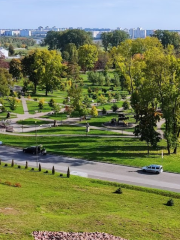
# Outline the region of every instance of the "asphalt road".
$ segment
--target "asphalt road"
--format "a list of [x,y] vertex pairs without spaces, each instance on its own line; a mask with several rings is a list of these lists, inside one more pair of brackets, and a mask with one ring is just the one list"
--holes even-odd
[[156,174],[144,173],[138,168],[109,164],[90,161],[83,160],[60,156],[47,154],[46,156],[39,155],[38,157],[33,155],[22,152],[22,149],[13,148],[2,145],[0,147],[0,157],[2,161],[7,162],[11,162],[12,159],[14,159],[15,163],[20,165],[24,165],[27,160],[30,167],[36,167],[39,162],[42,168],[51,170],[54,164],[56,171],[66,173],[69,166],[71,174],[97,179],[107,180],[110,181],[130,184],[135,185],[167,190],[176,192],[180,192],[180,174],[164,172],[160,174]]

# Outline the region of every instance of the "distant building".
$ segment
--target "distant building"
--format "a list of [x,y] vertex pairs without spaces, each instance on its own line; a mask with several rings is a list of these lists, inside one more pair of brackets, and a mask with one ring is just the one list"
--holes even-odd
[[20,32],[19,30],[7,30],[4,32],[4,36],[19,36]]
[[26,29],[22,29],[21,31],[20,29],[20,36],[23,37],[30,37],[31,35],[31,31]]
[[1,47],[0,48],[0,57],[5,56],[3,57],[8,58],[9,52],[9,51]]

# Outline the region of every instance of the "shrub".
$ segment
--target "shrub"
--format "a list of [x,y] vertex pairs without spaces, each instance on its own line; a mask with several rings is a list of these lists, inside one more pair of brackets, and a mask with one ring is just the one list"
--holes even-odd
[[14,167],[14,159],[12,159],[11,166],[12,167]]
[[9,164],[5,164],[4,167],[7,167],[8,165]]
[[122,194],[122,189],[119,187],[114,193],[118,194]]
[[28,167],[28,162],[26,161],[25,169],[29,168]]
[[18,164],[18,168],[21,168],[20,164],[19,166]]
[[63,177],[63,174],[61,172],[60,177]]
[[52,169],[52,173],[54,176],[55,172],[55,169],[53,165]]
[[122,99],[126,99],[126,94],[121,94]]
[[3,184],[10,186],[12,185],[11,182],[7,181]]
[[43,173],[48,173],[48,170],[47,170]]
[[40,110],[44,108],[44,99],[41,99],[38,104],[38,106]]
[[54,108],[55,104],[55,101],[52,97],[48,103],[50,107]]
[[118,108],[117,104],[112,104],[114,105],[110,108],[114,111],[112,112],[116,112],[118,109]]
[[21,187],[21,184],[20,183],[16,183],[15,182],[14,187]]
[[130,107],[130,105],[128,101],[124,101],[122,105],[122,107],[125,109],[123,110],[128,110]]
[[39,99],[36,97],[35,96],[34,101],[37,101]]
[[169,199],[171,200],[168,200],[166,205],[169,206],[173,206],[174,204],[174,203],[173,199]]
[[31,168],[32,171],[34,171],[34,168]]
[[105,108],[103,106],[102,113],[104,116],[107,112]]
[[67,178],[70,178],[70,170],[68,166],[67,174]]
[[39,172],[41,172],[41,164],[39,164]]

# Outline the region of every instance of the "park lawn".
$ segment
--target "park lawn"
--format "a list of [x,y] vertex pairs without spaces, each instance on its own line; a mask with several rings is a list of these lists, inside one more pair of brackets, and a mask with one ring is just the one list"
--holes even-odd
[[[54,153],[60,155],[83,159],[109,163],[139,167],[146,166],[152,164],[162,164],[165,171],[177,172],[180,173],[180,147],[177,154],[167,155],[166,144],[165,140],[163,140],[157,145],[159,146],[156,150],[150,149],[150,156],[147,155],[147,145],[143,142],[136,138],[127,138],[100,137],[90,137],[82,135],[78,137],[76,136],[67,136],[69,137],[61,136],[49,136],[37,137],[37,142],[45,147],[49,153]],[[30,137],[22,136],[17,136],[0,134],[0,139],[4,144],[21,148],[34,145],[36,141],[34,136]],[[161,158],[161,153],[162,149],[164,153],[164,159]]]
[[[7,112],[0,112],[0,121],[3,120],[7,120],[7,117],[6,119],[7,115]],[[16,114],[10,114],[10,118],[16,118]]]
[[123,102],[124,101],[119,101],[121,102],[110,103],[102,104],[103,105],[98,105],[97,108],[101,110],[104,108],[107,110],[112,110],[112,107],[115,103],[119,109],[120,107],[121,109]]
[[41,116],[41,118],[44,118],[54,120],[58,120],[59,121],[67,119],[67,113],[62,112],[58,113],[52,114]]
[[[77,134],[86,136],[86,128],[86,124],[85,123],[84,127],[77,126],[71,125],[64,125],[56,127],[47,128],[38,130],[37,132],[39,135],[48,134]],[[116,136],[122,135],[121,133],[111,132],[112,131],[98,130],[90,129],[90,131],[87,135],[118,135]],[[32,132],[28,132],[28,134],[35,134],[36,132],[34,131]]]
[[20,114],[24,114],[24,112],[21,100],[19,98],[18,101],[16,104],[16,109],[15,110],[11,110],[10,107],[9,101],[8,100],[4,100],[5,107],[8,112],[10,112]]
[[51,123],[53,122],[42,120],[41,120],[30,118],[31,119],[20,120],[15,123],[17,123],[23,125],[38,125]]
[[28,110],[30,114],[34,114],[36,111],[39,112],[48,112],[52,111],[50,105],[49,107],[48,103],[44,103],[44,108],[40,110],[38,106],[38,101],[28,101],[27,99],[26,103],[27,103]]
[[[180,213],[180,194],[157,190],[135,187],[129,185],[113,183],[74,176],[61,178],[56,174],[44,174],[44,171],[41,172],[22,169],[18,169],[15,164],[14,168],[1,166],[0,167],[1,174],[0,193],[2,197],[0,203],[0,220],[1,224],[0,228],[1,234],[0,238],[7,240],[33,240],[32,232],[38,230],[74,232],[104,232],[125,238],[130,240],[141,239],[148,239],[152,240],[159,239],[179,239]],[[176,204],[170,208],[166,204],[171,196]],[[22,187],[19,188],[3,184],[7,181],[13,184],[20,183]],[[119,186],[122,190],[123,194],[113,194]]]

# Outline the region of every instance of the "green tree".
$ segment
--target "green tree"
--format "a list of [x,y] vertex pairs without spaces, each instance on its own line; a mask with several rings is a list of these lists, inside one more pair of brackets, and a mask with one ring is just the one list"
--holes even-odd
[[106,103],[107,101],[104,95],[101,94],[98,98],[97,101],[99,103],[102,105]]
[[119,30],[114,30],[116,31],[109,32],[105,32],[101,34],[102,44],[106,52],[109,49],[107,48],[116,47],[122,42],[129,38],[129,33],[128,35],[125,31]]
[[39,83],[41,86],[41,87],[45,88],[45,93],[47,97],[48,92],[54,89],[58,89],[60,86],[61,82],[62,62],[62,58],[60,54],[57,51],[53,50],[52,51],[46,50],[36,50],[35,53],[35,57],[33,67],[34,71],[37,75],[38,80],[39,78]]
[[179,32],[171,32],[167,30],[156,30],[152,36],[158,38],[161,43],[165,49],[166,47],[167,49],[168,45],[173,45],[175,49],[178,49],[180,45],[180,37],[178,33]]
[[22,69],[21,60],[17,59],[12,59],[9,64],[9,73],[12,74],[13,78],[17,79],[16,80],[21,78],[22,76]]
[[77,49],[81,46],[85,44],[91,44],[92,42],[92,37],[91,33],[87,32],[83,30],[77,29],[72,29],[68,30],[59,32],[49,31],[47,34],[45,39],[44,40],[44,44],[49,46],[50,51],[51,50],[58,49],[62,52],[66,50],[67,45],[72,43],[75,45]]
[[9,46],[9,50],[8,48],[10,56],[14,55],[15,51],[13,45],[11,43]]
[[92,106],[91,111],[92,112],[90,112],[93,117],[97,117],[98,115],[98,111],[96,107],[94,106]]
[[151,108],[147,109],[142,109],[141,112],[139,120],[139,125],[135,126],[135,130],[134,132],[135,136],[140,136],[140,141],[146,141],[148,148],[148,155],[149,153],[149,145],[156,147],[161,138],[159,133],[155,131],[157,121],[161,120],[160,119],[160,117],[156,112],[154,108]]
[[85,73],[87,70],[92,70],[94,68],[96,61],[97,63],[98,57],[98,51],[96,46],[94,45],[84,44],[86,45],[81,46],[78,51],[79,60],[79,64],[81,67],[83,71],[84,69]]
[[13,85],[12,76],[13,75],[9,74],[8,70],[7,70],[4,68],[0,68],[0,95],[3,96],[8,96],[10,92],[10,87],[14,86]]

